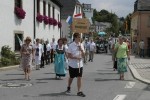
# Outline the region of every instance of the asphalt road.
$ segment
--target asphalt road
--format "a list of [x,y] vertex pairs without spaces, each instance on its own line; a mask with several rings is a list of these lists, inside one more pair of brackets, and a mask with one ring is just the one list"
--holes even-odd
[[50,65],[40,70],[33,70],[32,73],[31,81],[27,81],[23,80],[24,76],[22,71],[18,69],[0,72],[0,100],[149,100],[150,95],[150,86],[146,84],[140,82],[134,79],[131,74],[129,69],[128,71],[125,75],[125,80],[121,81],[119,79],[119,73],[118,75],[116,71],[113,71],[111,57],[111,55],[107,54],[96,54],[94,60],[94,62],[88,62],[88,64],[84,66],[83,83],[83,91],[86,95],[86,97],[80,97],[76,96],[77,90],[76,79],[74,79],[72,86],[71,94],[67,95],[63,92],[66,90],[67,85],[67,81],[68,73],[67,76],[61,80],[56,80],[55,77],[54,71],[53,64]]

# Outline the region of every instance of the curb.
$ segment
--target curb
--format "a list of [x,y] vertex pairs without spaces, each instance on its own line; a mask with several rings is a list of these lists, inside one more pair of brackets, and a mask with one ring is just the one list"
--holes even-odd
[[131,65],[128,65],[131,71],[133,76],[134,76],[134,78],[144,83],[149,84],[150,84],[150,80],[144,78],[140,76],[140,75],[134,67],[130,64]]
[[19,65],[14,65],[16,66],[12,66],[4,67],[0,68],[0,71],[3,71],[10,70],[18,68]]

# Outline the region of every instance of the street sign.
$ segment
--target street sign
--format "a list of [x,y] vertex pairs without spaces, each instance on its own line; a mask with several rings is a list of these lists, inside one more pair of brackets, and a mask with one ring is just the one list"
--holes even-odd
[[82,18],[74,18],[73,21],[72,28],[72,32],[83,33],[89,33],[89,25],[90,27],[89,20],[85,18],[80,19]]

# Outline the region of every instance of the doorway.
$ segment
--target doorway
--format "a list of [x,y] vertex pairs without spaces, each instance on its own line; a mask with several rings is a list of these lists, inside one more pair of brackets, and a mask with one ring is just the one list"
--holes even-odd
[[15,41],[15,51],[20,51],[23,41],[23,34],[19,33],[15,33],[14,39]]

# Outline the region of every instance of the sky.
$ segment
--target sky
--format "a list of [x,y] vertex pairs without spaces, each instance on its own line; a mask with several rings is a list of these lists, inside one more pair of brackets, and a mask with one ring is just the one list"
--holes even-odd
[[79,0],[82,5],[82,3],[89,4],[93,4],[91,5],[93,9],[94,8],[98,10],[96,11],[99,11],[103,9],[108,10],[110,13],[111,11],[117,15],[119,16],[117,17],[126,17],[128,14],[133,12],[134,8],[134,2],[137,0]]

